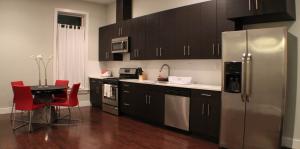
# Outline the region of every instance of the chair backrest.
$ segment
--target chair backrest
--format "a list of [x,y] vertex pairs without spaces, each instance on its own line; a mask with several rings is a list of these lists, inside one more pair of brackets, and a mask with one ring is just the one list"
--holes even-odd
[[14,90],[15,94],[14,98],[15,102],[16,107],[15,105],[16,110],[31,110],[33,105],[33,99],[31,91],[31,88],[27,86],[14,86]]
[[55,86],[59,86],[68,87],[68,85],[69,81],[67,80],[56,80],[55,85]]
[[[14,86],[24,86],[24,85],[23,81],[15,81],[11,82],[11,84],[12,90],[14,95],[12,96],[16,96],[15,95]],[[14,100],[14,98],[16,97],[13,97],[13,102]]]
[[68,101],[69,99],[69,104],[72,106],[77,106],[79,102],[78,101],[78,93],[80,85],[80,83],[76,83],[78,84],[73,84],[71,91],[69,95]]
[[67,90],[69,82],[68,80],[57,80],[56,79],[55,86],[59,86],[67,88],[64,90],[64,93],[58,94],[53,95],[56,97],[63,98],[67,98]]

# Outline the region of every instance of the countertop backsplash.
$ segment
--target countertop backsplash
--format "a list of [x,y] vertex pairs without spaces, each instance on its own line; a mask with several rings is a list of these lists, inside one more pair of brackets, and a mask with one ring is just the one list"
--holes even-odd
[[183,76],[192,77],[192,79],[193,83],[197,83],[211,85],[221,85],[221,60],[145,60],[141,61],[131,60],[129,58],[130,54],[124,54],[124,56],[123,61],[119,61],[99,62],[101,63],[101,67],[105,67],[109,70],[112,71],[113,75],[117,77],[119,72],[119,68],[131,68],[142,67],[144,72],[146,73],[148,79],[151,80],[156,80],[157,76],[158,76],[160,67],[164,64],[168,64],[171,68],[171,76]]

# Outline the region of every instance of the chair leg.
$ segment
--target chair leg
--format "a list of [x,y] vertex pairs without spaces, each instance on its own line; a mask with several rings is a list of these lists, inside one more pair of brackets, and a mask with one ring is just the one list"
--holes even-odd
[[80,107],[78,106],[80,105],[77,106],[80,114],[80,118],[82,122],[83,118]]
[[29,131],[30,133],[32,129],[32,111],[29,111],[29,129],[28,127]]
[[71,121],[71,111],[70,107],[68,107],[69,115],[69,121]]
[[10,118],[10,119],[12,123],[13,117],[13,115],[15,103],[13,101],[13,105],[12,106]]
[[13,117],[12,126],[14,131],[15,129],[15,119],[16,121],[15,115],[15,111],[17,110],[14,110]]

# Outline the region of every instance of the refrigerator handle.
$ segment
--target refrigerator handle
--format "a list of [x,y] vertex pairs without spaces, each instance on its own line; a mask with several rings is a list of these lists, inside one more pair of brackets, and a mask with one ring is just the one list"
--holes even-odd
[[246,73],[246,97],[247,95],[246,99],[248,103],[250,101],[251,91],[251,77],[252,73],[251,75],[252,63],[252,57],[251,53],[248,53],[246,60],[246,65],[247,63],[246,70],[247,68]]
[[243,102],[245,102],[245,98],[246,96],[245,92],[246,82],[246,61],[245,63],[246,57],[246,53],[243,53],[242,60],[242,72],[241,76],[242,74],[241,79],[242,77],[241,82],[241,97]]

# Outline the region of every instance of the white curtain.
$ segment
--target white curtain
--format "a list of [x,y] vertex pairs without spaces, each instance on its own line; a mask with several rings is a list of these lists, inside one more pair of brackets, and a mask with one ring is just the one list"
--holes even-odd
[[58,24],[57,43],[57,52],[56,57],[57,63],[56,61],[57,74],[56,78],[59,79],[69,80],[69,84],[70,86],[74,84],[75,83],[81,83],[81,88],[84,88],[85,80],[85,31],[83,27],[72,26],[68,25]]

